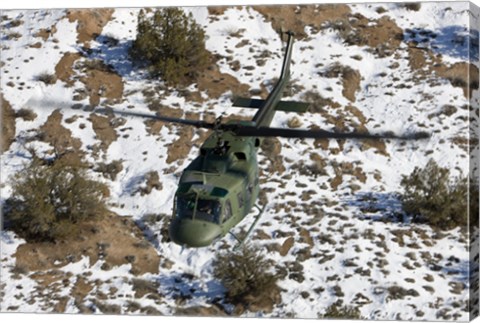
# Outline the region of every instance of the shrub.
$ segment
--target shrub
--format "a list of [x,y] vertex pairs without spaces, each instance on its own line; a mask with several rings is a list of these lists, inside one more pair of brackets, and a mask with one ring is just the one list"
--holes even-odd
[[30,109],[25,108],[21,108],[21,109],[17,111],[15,115],[17,118],[21,118],[25,121],[33,121],[35,118],[36,120],[37,115],[35,112]]
[[105,210],[103,199],[104,186],[97,182],[87,177],[83,168],[75,167],[62,162],[48,163],[34,155],[31,163],[11,178],[12,197],[5,202],[5,222],[7,228],[12,230],[28,241],[55,241],[75,232],[80,222],[101,215]]
[[130,56],[136,61],[147,62],[152,75],[162,77],[165,82],[174,85],[191,83],[198,75],[203,70],[208,66],[210,55],[205,46],[205,35],[200,25],[195,22],[191,13],[187,16],[182,9],[170,7],[156,10],[153,14],[147,16],[143,10],[140,11],[138,18],[137,31],[137,35],[130,50]]
[[23,35],[18,32],[10,32],[8,33],[7,33],[5,37],[6,37],[7,40],[17,40],[21,37],[23,37],[21,36]]
[[415,222],[427,223],[434,227],[445,230],[449,230],[459,226],[466,226],[468,223],[468,207],[467,203],[468,185],[468,179],[465,177],[461,177],[450,180],[450,171],[446,168],[440,167],[434,160],[430,160],[424,169],[416,167],[412,173],[408,176],[404,176],[401,182],[404,192],[401,198],[405,212],[413,216],[412,221]]
[[45,72],[44,72],[40,74],[36,77],[37,82],[38,81],[40,81],[48,85],[50,85],[54,84],[57,80],[57,79],[56,75],[51,73]]
[[341,306],[334,304],[333,304],[326,308],[325,313],[319,316],[319,318],[332,319],[362,319],[361,313],[360,313],[359,309],[355,307],[345,306]]
[[217,254],[213,263],[214,273],[214,277],[219,280],[227,290],[227,297],[234,302],[240,302],[250,295],[257,297],[262,297],[262,295],[268,295],[275,286],[278,278],[275,274],[268,272],[272,265],[263,255],[258,248],[244,246],[243,248],[236,252],[228,251],[222,254]]
[[14,28],[19,26],[23,24],[24,22],[23,20],[17,19],[16,20],[12,20],[9,24],[10,29],[11,28]]
[[103,174],[104,177],[108,178],[113,181],[115,181],[118,174],[120,172],[123,170],[123,165],[121,160],[115,160],[108,164],[102,163],[102,162],[97,164],[97,168],[95,170]]
[[419,11],[421,7],[421,3],[417,2],[409,2],[411,3],[406,3],[402,5],[408,10],[415,11]]

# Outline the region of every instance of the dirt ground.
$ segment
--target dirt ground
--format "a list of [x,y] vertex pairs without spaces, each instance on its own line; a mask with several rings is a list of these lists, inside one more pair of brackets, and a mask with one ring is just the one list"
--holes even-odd
[[92,124],[92,127],[96,135],[97,139],[101,141],[100,147],[105,151],[107,150],[110,145],[113,141],[117,140],[118,136],[115,130],[111,124],[111,118],[93,113],[88,117]]
[[295,33],[295,37],[300,39],[306,37],[304,30],[306,26],[311,26],[320,29],[325,22],[341,19],[346,19],[351,10],[348,5],[334,4],[336,5],[327,4],[323,5],[303,5],[261,6],[253,6],[253,9],[261,13],[267,20],[271,21],[273,28],[277,31],[292,31]]
[[87,72],[86,76],[79,79],[85,84],[86,89],[90,97],[89,101],[91,106],[95,106],[99,105],[101,97],[104,97],[113,102],[111,103],[118,102],[122,98],[123,94],[123,80],[119,75],[112,71],[113,72],[107,71],[94,69]]
[[3,94],[0,93],[0,107],[2,111],[1,120],[2,127],[2,131],[0,139],[0,150],[2,153],[7,150],[8,150],[12,142],[14,141],[16,128],[15,123],[15,113],[8,101],[4,99]]
[[249,85],[240,83],[236,78],[229,74],[221,73],[217,64],[215,63],[203,72],[197,80],[198,88],[199,91],[206,91],[207,95],[211,98],[219,98],[223,94],[228,91],[233,91],[236,95],[243,96],[247,96],[249,92],[250,87]]
[[55,74],[58,79],[66,83],[71,86],[73,85],[74,81],[72,78],[75,74],[73,67],[74,63],[82,56],[78,53],[74,53],[68,52],[64,54],[64,55],[57,64],[55,68]]
[[40,127],[40,139],[48,143],[53,146],[53,153],[58,157],[62,157],[64,162],[66,162],[71,165],[81,165],[84,153],[81,149],[82,144],[79,138],[72,137],[72,132],[61,124],[62,123],[63,115],[59,110],[55,110],[48,118],[46,122]]
[[114,9],[79,9],[77,10],[70,10],[66,13],[70,23],[76,21],[78,22],[77,29],[78,33],[77,40],[78,43],[82,43],[84,46],[89,47],[89,42],[95,38],[96,36],[100,34],[103,28],[111,19]]
[[424,79],[431,75],[435,74],[442,78],[446,79],[455,87],[460,87],[463,91],[464,95],[467,99],[471,98],[472,91],[479,88],[479,69],[473,64],[464,62],[448,65],[443,62],[440,56],[436,55],[429,49],[427,49],[416,47],[414,43],[410,43],[408,51],[409,65],[413,72],[415,71],[417,78]]
[[77,262],[83,257],[89,257],[90,265],[95,264],[100,258],[106,262],[101,269],[108,270],[116,266],[127,264],[132,264],[132,273],[139,275],[146,273],[158,273],[160,258],[153,246],[145,240],[141,231],[129,217],[121,217],[114,214],[108,214],[97,220],[94,220],[81,224],[77,234],[72,235],[63,240],[56,243],[45,242],[41,243],[27,243],[18,247],[16,254],[16,266],[31,272],[60,268],[71,262]]

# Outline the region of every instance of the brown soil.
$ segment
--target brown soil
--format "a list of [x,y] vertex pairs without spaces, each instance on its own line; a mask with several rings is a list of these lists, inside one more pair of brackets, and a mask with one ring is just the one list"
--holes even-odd
[[51,270],[47,272],[38,272],[31,275],[30,274],[30,278],[32,278],[36,280],[41,287],[45,288],[55,283],[56,283],[65,278],[65,277],[64,273],[58,270]]
[[30,48],[35,48],[37,49],[42,47],[42,43],[40,42],[36,42],[29,45]]
[[334,191],[337,190],[338,186],[343,183],[343,178],[341,174],[337,174],[334,178],[330,180],[330,185],[331,187]]
[[[160,116],[176,118],[180,118],[184,115],[182,109],[172,108],[157,104],[152,102],[152,103],[148,105],[150,110],[154,111],[160,115]],[[158,135],[164,125],[169,124],[163,121],[155,120],[147,120],[143,122],[145,123],[147,132],[152,135]]]
[[[242,303],[237,305],[234,311],[234,314],[238,315],[242,313],[246,310],[251,312],[255,312],[272,313],[273,309],[276,304],[280,304],[282,301],[280,288],[276,285],[269,289],[268,293],[262,293],[262,295],[252,295],[246,296]],[[245,309],[245,304],[248,304]]]
[[74,80],[71,78],[75,75],[75,71],[73,70],[73,66],[76,60],[77,60],[82,56],[78,53],[66,52],[60,60],[55,67],[55,74],[58,79],[66,83],[71,86],[73,86]]
[[166,162],[169,164],[173,162],[178,161],[180,165],[184,162],[183,161],[188,155],[190,151],[193,144],[192,140],[194,133],[194,128],[187,126],[177,126],[177,133],[179,138],[170,144],[168,146],[168,156]]
[[410,46],[408,49],[409,57],[409,67],[410,67],[412,71],[420,70],[424,68],[427,64],[427,58],[428,52],[424,49]]
[[344,109],[348,112],[354,116],[359,120],[360,124],[361,125],[365,125],[365,124],[367,121],[366,117],[363,114],[359,109],[353,106],[349,105]]
[[375,153],[386,156],[386,157],[390,157],[390,155],[386,150],[386,145],[384,141],[382,140],[376,140],[371,139],[367,140],[362,140],[362,145],[360,149],[362,151],[369,149],[375,149]]
[[345,66],[337,62],[328,67],[324,72],[319,72],[319,76],[330,78],[341,78],[343,88],[342,92],[343,96],[350,100],[350,101],[355,102],[355,94],[360,88],[361,74],[357,71],[348,66]]
[[88,92],[90,96],[90,106],[97,106],[100,102],[100,97],[105,97],[109,100],[114,104],[120,101],[123,95],[123,81],[121,77],[114,72],[110,71],[98,70],[94,69],[87,72],[86,76],[85,76],[80,79],[85,85]]
[[57,156],[62,158],[71,165],[78,165],[82,163],[81,161],[84,153],[81,149],[82,144],[80,139],[72,137],[72,132],[61,124],[64,115],[59,110],[55,110],[48,118],[46,122],[40,128],[40,136],[41,140],[46,142],[53,146],[54,152]]
[[236,78],[229,74],[221,73],[218,66],[215,64],[210,66],[207,70],[200,75],[197,79],[198,91],[206,91],[207,95],[211,98],[218,98],[226,92],[231,91],[238,96],[248,96],[249,92],[250,86],[245,84],[240,83]]
[[76,10],[70,10],[66,13],[70,23],[71,22],[77,21],[77,30],[78,34],[77,39],[77,43],[83,43],[84,46],[89,47],[89,42],[94,39],[101,34],[103,28],[111,19],[114,9],[78,9]]
[[4,153],[4,151],[8,150],[15,137],[16,130],[15,115],[15,111],[11,107],[10,103],[4,99],[3,94],[0,93],[0,107],[2,110],[1,122],[2,124],[2,131],[0,141],[0,152]]
[[146,173],[144,177],[145,179],[145,185],[139,188],[138,193],[139,191],[142,196],[145,195],[150,194],[153,189],[160,190],[158,191],[162,190],[162,184],[161,184],[159,175],[157,171],[151,171],[147,173]]
[[262,140],[261,146],[261,153],[265,155],[270,162],[267,168],[267,172],[276,174],[280,174],[284,172],[285,168],[283,164],[283,159],[281,153],[281,147],[282,147],[281,143],[278,138],[272,137],[267,137]]
[[296,5],[274,6],[254,6],[253,8],[265,16],[266,19],[271,22],[274,29],[278,31],[283,30],[285,31],[290,30],[294,32],[297,38],[306,38],[305,27],[309,26],[320,31],[323,28],[335,28],[348,45],[368,46],[372,48],[374,52],[380,56],[384,56],[391,55],[401,44],[403,37],[403,30],[397,26],[395,22],[387,17],[382,17],[377,20],[370,20],[359,14],[352,14],[350,9],[347,5],[341,4],[327,4],[323,5]]
[[280,249],[280,255],[283,257],[285,257],[293,246],[294,244],[294,237],[288,237],[283,243]]
[[105,152],[113,141],[117,140],[118,136],[116,132],[111,124],[111,117],[103,116],[98,115],[94,113],[89,115],[89,119],[92,123],[93,129],[97,137],[101,142],[100,146]]
[[78,233],[56,243],[26,243],[19,246],[15,255],[16,259],[16,265],[31,271],[47,270],[62,267],[71,262],[77,262],[84,256],[89,257],[91,266],[101,259],[105,260],[104,270],[108,270],[112,267],[132,263],[132,273],[140,275],[146,273],[158,273],[160,258],[153,247],[146,242],[141,231],[130,218],[118,216],[114,214],[108,214],[97,220],[89,221],[79,225]]
[[226,316],[225,312],[220,308],[216,305],[213,305],[209,307],[203,306],[197,306],[185,308],[181,308],[176,311],[175,315],[186,316],[197,316],[201,317],[214,316]]
[[266,19],[272,23],[272,27],[276,30],[291,31],[295,32],[295,37],[300,39],[306,37],[306,35],[304,31],[306,26],[312,26],[319,30],[327,21],[334,21],[340,19],[346,19],[351,11],[349,5],[337,4],[326,4],[324,5],[289,5],[257,6],[253,6],[254,9],[263,15]]
[[45,41],[49,39],[48,38],[54,35],[57,31],[56,25],[54,25],[50,28],[46,28],[40,29],[35,35],[34,33],[34,37],[42,38],[44,42]]
[[455,87],[459,87],[463,89],[464,95],[467,99],[471,98],[473,90],[477,90],[479,87],[479,69],[473,64],[463,62],[461,63],[456,63],[450,66],[443,65],[435,66],[434,65],[433,69],[439,76],[447,79]]
[[[90,97],[89,102],[91,106],[96,106],[100,103],[100,99],[103,97],[108,99],[110,104],[114,104],[119,102],[122,99],[124,87],[122,77],[106,65],[100,62],[99,64],[86,70],[81,74],[80,81],[85,84],[86,91]],[[82,56],[78,53],[66,52],[55,67],[55,73],[56,77],[66,83],[67,85],[72,86],[75,81],[75,77],[79,76],[79,72],[74,69],[76,63]]]
[[[355,131],[362,132],[368,132],[365,126],[367,121],[366,118],[360,110],[354,106],[350,105],[341,110],[341,105],[328,99],[324,99],[317,92],[307,92],[303,99],[307,102],[311,102],[309,112],[314,113],[320,113],[326,120],[329,124],[333,125],[336,131],[349,131],[347,127],[353,127]],[[378,140],[363,140],[361,143],[361,150],[374,149],[376,153],[389,156],[386,150],[386,145],[384,141]],[[329,140],[317,140],[313,141],[316,148],[328,149],[329,145]],[[333,179],[332,183],[336,188],[341,182],[341,177]],[[341,150],[343,150],[343,146],[344,140],[337,140]],[[337,115],[330,114],[329,109],[336,109]],[[317,126],[312,126],[311,129],[321,129]]]
[[165,122],[160,121],[156,120],[145,120],[144,123],[146,127],[146,131],[151,135],[158,135],[160,132],[165,123]]
[[356,70],[350,69],[348,69],[348,71],[342,74],[342,79],[343,89],[342,93],[344,97],[353,102],[355,102],[356,98],[355,97],[356,92],[360,90],[360,85],[361,77],[360,73]]
[[336,190],[339,185],[343,183],[344,179],[343,176],[346,175],[354,176],[358,180],[363,183],[365,183],[367,178],[362,168],[358,166],[358,163],[343,162],[338,164],[334,162],[333,167],[335,172],[335,176],[330,182],[332,189]]
[[73,286],[71,294],[76,301],[80,301],[84,299],[92,290],[94,287],[94,283],[92,282],[87,281],[84,277],[78,276],[74,286]]
[[434,73],[440,77],[446,79],[455,87],[462,88],[464,95],[468,100],[471,96],[473,90],[477,90],[479,87],[479,69],[475,65],[464,62],[460,63],[456,63],[450,66],[442,62],[441,56],[437,56],[429,49],[415,47],[414,44],[409,44],[410,46],[408,50],[409,56],[409,65],[413,72],[414,71],[417,78],[425,79],[428,76]]
[[300,231],[300,235],[304,243],[307,243],[310,247],[311,249],[314,245],[314,242],[308,230],[307,230],[303,228]]
[[361,15],[359,14],[354,15],[357,20],[351,25],[354,29],[353,34],[348,36],[347,41],[360,46],[368,46],[374,49],[376,53],[380,55],[381,57],[390,55],[397,49],[398,49],[403,40],[403,30],[392,20],[388,17],[384,16],[377,20],[369,20]]
[[209,15],[223,15],[225,11],[233,7],[227,6],[210,6],[208,7],[207,7]]
[[312,91],[308,91],[303,95],[302,100],[308,103],[309,103],[309,105],[308,112],[313,113],[323,113],[330,107],[336,109],[336,108],[340,108],[342,106],[340,104],[330,99],[327,99],[323,97],[317,92]]

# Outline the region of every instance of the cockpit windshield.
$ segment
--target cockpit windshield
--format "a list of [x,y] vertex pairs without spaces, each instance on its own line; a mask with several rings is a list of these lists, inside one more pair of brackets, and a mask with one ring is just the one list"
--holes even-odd
[[[195,219],[202,220],[215,223],[220,223],[221,205],[218,200],[200,199],[196,200],[195,196],[177,196],[176,215],[181,218],[186,219],[193,219],[194,216]],[[196,206],[196,213],[195,210],[195,204]]]

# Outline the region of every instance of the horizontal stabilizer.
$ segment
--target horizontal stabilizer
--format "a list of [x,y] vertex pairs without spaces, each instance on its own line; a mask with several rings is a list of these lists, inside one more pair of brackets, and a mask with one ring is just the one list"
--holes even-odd
[[307,111],[309,107],[309,103],[300,102],[296,101],[281,101],[276,105],[275,110],[282,111],[303,113]]
[[[280,101],[275,107],[276,112],[277,111],[296,112],[301,113],[306,112],[309,106],[308,103],[293,101]],[[233,106],[237,107],[246,108],[253,108],[258,109],[264,104],[265,100],[238,97],[233,101]]]
[[240,97],[236,97],[233,103],[233,106],[237,107],[246,108],[254,108],[258,109],[259,108],[264,104],[265,100],[257,99],[253,99]]

